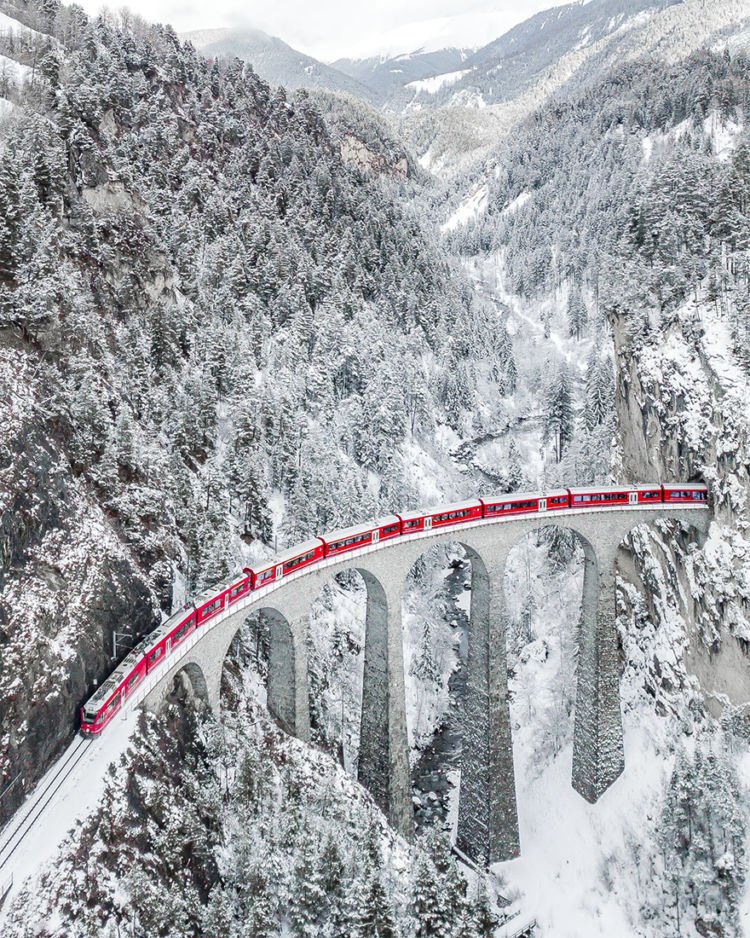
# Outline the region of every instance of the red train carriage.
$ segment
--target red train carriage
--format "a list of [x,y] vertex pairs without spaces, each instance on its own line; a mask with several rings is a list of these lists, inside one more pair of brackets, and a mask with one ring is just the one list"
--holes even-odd
[[151,641],[146,638],[133,649],[81,709],[81,732],[87,735],[98,735],[117,713],[125,699],[132,693],[146,675],[148,670],[145,652]]
[[685,483],[678,484],[666,484],[661,487],[663,492],[663,501],[666,503],[694,504],[698,506],[707,504],[708,498],[708,490],[706,485],[694,483],[689,484]]
[[510,493],[492,498],[484,498],[480,500],[483,505],[483,516],[488,519],[497,519],[512,516],[518,514],[527,514],[565,509],[569,507],[569,495],[567,490],[556,490],[541,496],[534,493]]
[[481,519],[482,515],[482,501],[478,500],[467,501],[448,506],[444,508],[427,513],[425,517],[425,529],[435,529]]
[[657,504],[662,501],[662,488],[658,485],[646,486],[640,485],[635,487],[637,492],[637,504],[642,505]]
[[252,577],[244,570],[245,576],[241,578],[233,577],[227,587],[225,593],[225,603],[229,606],[249,593],[252,589]]
[[401,531],[402,535],[412,534],[421,532],[425,530],[425,525],[426,517],[423,512],[409,512],[398,515],[401,523]]
[[250,581],[252,590],[256,590],[275,581],[276,567],[272,562],[270,565],[265,565],[254,568],[245,567],[243,571]]
[[366,547],[401,535],[401,519],[394,514],[380,519],[373,524],[359,526],[336,531],[325,534],[322,539],[325,545],[325,556],[330,557]]
[[274,559],[275,573],[275,580],[277,581],[288,575],[317,562],[323,559],[325,555],[324,541],[320,538],[314,538],[290,549]]
[[619,488],[610,488],[592,487],[569,489],[570,501],[570,507],[574,509],[585,509],[615,507],[620,507],[630,504],[638,504],[638,490],[633,486],[623,486]]

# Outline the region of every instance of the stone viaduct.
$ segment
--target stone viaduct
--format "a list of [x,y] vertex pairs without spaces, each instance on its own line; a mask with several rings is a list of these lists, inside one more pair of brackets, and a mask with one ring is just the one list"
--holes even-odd
[[661,519],[681,519],[699,536],[707,531],[711,513],[707,507],[663,505],[567,510],[548,515],[466,523],[368,547],[348,556],[331,558],[254,593],[197,631],[162,674],[155,674],[132,699],[158,711],[179,676],[219,714],[222,670],[228,650],[244,619],[263,610],[270,623],[268,707],[283,728],[304,741],[310,738],[307,663],[309,609],[327,581],[342,571],[355,569],[363,576],[367,592],[359,780],[367,787],[396,830],[409,839],[414,833],[407,737],[401,616],[403,588],[413,564],[434,544],[460,543],[470,559],[472,575],[467,684],[463,708],[463,750],[460,782],[457,847],[482,865],[517,857],[520,850],[508,693],[504,572],[509,551],[530,532],[551,525],[573,530],[582,544],[585,560],[583,591],[578,636],[578,664],[571,785],[588,801],[596,802],[625,769],[619,691],[618,641],[615,624],[615,567],[619,546],[633,527]]

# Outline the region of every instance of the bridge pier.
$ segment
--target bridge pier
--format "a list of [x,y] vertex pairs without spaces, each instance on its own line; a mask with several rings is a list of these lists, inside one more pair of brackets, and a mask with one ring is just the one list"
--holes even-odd
[[274,610],[266,610],[263,614],[267,616],[269,623],[269,650],[267,700],[268,709],[285,731],[303,741],[310,741],[310,732],[308,685],[307,649],[306,639],[308,621],[305,615],[290,622],[280,613]]
[[518,857],[520,849],[508,692],[506,615],[503,594],[503,581],[506,555],[495,559],[489,571],[475,551],[468,550],[472,565],[472,587],[466,693],[464,702],[462,750],[457,847],[468,856],[484,866]]
[[406,718],[401,607],[401,578],[393,577],[390,582],[399,584],[396,588],[389,586],[387,593],[380,581],[367,571],[359,569],[367,587],[367,600],[361,729],[358,768],[358,779],[368,790],[395,830],[411,841],[414,829]]
[[591,803],[595,803],[624,770],[624,748],[619,686],[620,681],[616,624],[614,558],[609,558],[600,547],[600,569],[597,556],[590,544],[584,540],[585,568],[579,632],[578,670],[574,732],[572,783],[574,789]]

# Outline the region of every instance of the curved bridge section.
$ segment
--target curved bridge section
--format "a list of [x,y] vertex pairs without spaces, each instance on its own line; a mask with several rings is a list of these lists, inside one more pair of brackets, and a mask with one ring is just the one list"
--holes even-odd
[[512,548],[530,532],[552,525],[572,530],[582,543],[585,562],[580,622],[572,785],[588,801],[595,802],[625,769],[619,691],[618,641],[615,624],[615,565],[618,547],[634,527],[662,519],[682,519],[698,537],[707,531],[711,515],[705,501],[698,503],[583,507],[530,517],[482,518],[368,545],[349,555],[333,556],[246,594],[198,628],[131,692],[122,706],[159,709],[178,675],[184,685],[205,698],[218,716],[220,708],[220,684],[225,657],[239,628],[249,615],[262,610],[269,615],[271,636],[268,691],[268,706],[285,730],[306,741],[310,735],[307,656],[309,608],[326,582],[341,571],[357,569],[367,586],[365,655],[359,776],[395,828],[408,838],[414,833],[407,740],[401,612],[403,587],[415,562],[432,544],[461,543],[473,563],[467,682],[463,711],[463,751],[459,798],[458,847],[475,861],[486,864],[512,858],[520,852],[508,692],[504,579],[506,560]]

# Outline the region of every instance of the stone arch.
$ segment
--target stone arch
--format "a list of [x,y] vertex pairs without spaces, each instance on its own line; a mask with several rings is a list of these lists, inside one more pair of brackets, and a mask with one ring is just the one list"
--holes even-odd
[[200,709],[208,709],[211,705],[209,689],[203,669],[196,661],[188,661],[180,666],[164,683],[164,689],[157,709],[160,713],[168,706],[172,704],[189,704]]
[[406,739],[406,721],[403,700],[403,661],[401,643],[401,590],[386,570],[376,572],[367,565],[355,561],[349,565],[343,557],[342,562],[330,576],[320,579],[318,596],[326,583],[345,573],[357,573],[363,582],[366,594],[359,745],[357,764],[357,778],[368,790],[379,807],[398,831],[408,837],[413,833]]
[[252,609],[242,617],[242,622],[234,625],[221,658],[221,673],[240,638],[244,624],[252,618],[257,617],[260,623],[260,632],[263,637],[263,651],[267,661],[266,699],[268,710],[282,729],[292,735],[300,735],[301,722],[298,704],[298,645],[289,618],[275,606],[262,605]]
[[573,533],[582,549],[584,561],[583,580],[580,613],[576,627],[578,649],[573,742],[572,787],[589,802],[595,803],[624,770],[624,749],[619,687],[619,643],[615,619],[615,559],[621,538],[606,526],[602,529],[602,519],[596,519],[596,526],[588,519],[567,517],[541,519],[513,543],[516,547],[531,533],[556,527]]
[[465,687],[459,710],[461,745],[461,761],[456,844],[459,850],[484,865],[518,856],[519,844],[514,773],[507,687],[506,627],[502,604],[502,572],[504,568],[504,547],[483,536],[467,536],[467,532],[447,533],[418,552],[411,567],[433,547],[458,545],[471,565],[471,600],[469,613]]

